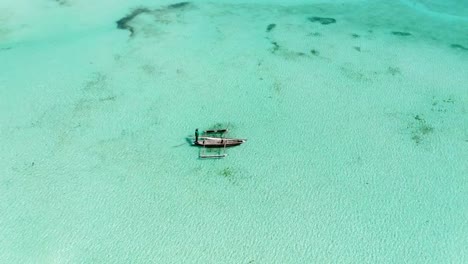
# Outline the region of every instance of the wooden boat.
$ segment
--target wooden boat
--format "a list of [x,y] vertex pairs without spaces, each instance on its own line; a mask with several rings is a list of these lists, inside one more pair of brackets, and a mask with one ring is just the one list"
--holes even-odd
[[[195,131],[195,137],[193,143],[194,145],[203,147],[200,151],[199,158],[223,158],[227,156],[226,152],[226,148],[240,145],[246,141],[246,139],[231,138],[227,138],[223,137],[228,131],[227,127],[226,129],[211,129],[203,131],[203,135],[199,135],[197,128]],[[207,148],[216,149],[213,151],[208,151]],[[216,154],[207,154],[211,152]]]
[[246,141],[245,139],[229,138],[222,138],[212,137],[200,136],[194,143],[195,145],[202,146],[208,148],[217,148],[230,147],[237,146],[245,142]]

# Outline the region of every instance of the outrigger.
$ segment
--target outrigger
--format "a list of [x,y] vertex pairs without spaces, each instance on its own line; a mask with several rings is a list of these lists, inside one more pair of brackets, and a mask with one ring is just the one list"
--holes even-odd
[[[193,143],[194,145],[203,147],[200,153],[199,158],[222,158],[227,156],[226,152],[226,148],[240,145],[246,141],[246,139],[230,138],[225,138],[224,135],[229,132],[227,128],[225,129],[212,129],[203,131],[203,135],[199,135],[198,129],[195,130],[195,139]],[[218,148],[219,150],[218,154],[206,154],[206,148]]]

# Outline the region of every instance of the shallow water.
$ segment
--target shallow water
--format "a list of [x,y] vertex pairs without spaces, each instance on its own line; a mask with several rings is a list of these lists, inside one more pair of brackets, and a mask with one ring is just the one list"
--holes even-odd
[[[0,211],[0,259],[1,263],[129,263],[463,263],[468,261],[467,182],[467,156],[468,48],[466,3],[425,1],[286,1],[197,1],[170,7],[174,2],[140,1],[136,2],[46,1],[32,3],[25,1],[0,3]],[[232,137],[249,138],[245,144],[228,150],[228,157],[221,160],[199,160],[199,149],[184,144],[195,128],[204,129],[228,125]],[[125,27],[119,29],[116,22],[127,16]],[[146,9],[133,17],[129,16],[136,7]]]

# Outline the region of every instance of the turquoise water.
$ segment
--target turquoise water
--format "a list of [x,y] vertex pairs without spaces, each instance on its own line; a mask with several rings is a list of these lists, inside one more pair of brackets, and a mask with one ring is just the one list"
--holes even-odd
[[[392,1],[197,1],[179,5],[166,1],[28,1],[0,2],[0,218],[0,263],[468,263],[468,180],[468,114],[468,5],[459,1],[410,0]],[[195,128],[205,129],[218,126],[230,126],[230,136],[249,139],[244,145],[228,150],[228,157],[221,160],[198,160],[199,149],[185,143]],[[138,14],[130,16],[135,8],[141,8]],[[125,21],[119,30],[115,21]]]

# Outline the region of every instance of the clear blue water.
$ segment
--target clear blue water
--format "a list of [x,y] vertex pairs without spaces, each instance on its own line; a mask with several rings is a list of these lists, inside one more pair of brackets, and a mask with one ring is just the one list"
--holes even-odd
[[[166,1],[129,2],[55,1],[31,2],[4,1],[0,5],[0,215],[0,263],[405,263],[464,263],[468,261],[467,182],[468,98],[468,5],[460,1],[275,1],[197,1],[179,5]],[[199,150],[186,142],[196,128],[204,129],[229,126],[230,136],[249,139],[244,145],[227,150],[228,157],[220,160],[198,160]]]

